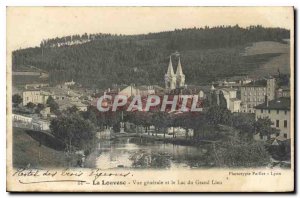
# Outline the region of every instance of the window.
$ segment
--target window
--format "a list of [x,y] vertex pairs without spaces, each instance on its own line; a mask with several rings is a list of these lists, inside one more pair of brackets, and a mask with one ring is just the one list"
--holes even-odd
[[279,120],[276,120],[276,127],[279,127]]
[[263,109],[261,109],[261,113],[263,113]]
[[268,110],[269,115],[270,114],[270,110]]
[[287,114],[287,110],[284,111],[285,115]]
[[277,110],[277,114],[279,114],[279,110]]
[[287,138],[287,134],[285,132],[284,134],[284,138]]
[[284,128],[287,128],[287,120],[284,120]]

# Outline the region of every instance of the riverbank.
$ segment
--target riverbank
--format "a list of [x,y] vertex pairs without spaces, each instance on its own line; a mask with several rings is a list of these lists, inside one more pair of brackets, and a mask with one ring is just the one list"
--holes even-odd
[[13,167],[33,167],[38,168],[45,167],[43,168],[50,167],[56,167],[56,168],[69,166],[71,164],[77,164],[73,157],[67,156],[62,145],[57,143],[57,140],[52,137],[48,136],[39,134],[36,132],[34,134],[29,131],[25,129],[17,128],[13,128]]
[[112,140],[115,139],[127,137],[133,137],[138,138],[145,139],[149,141],[160,141],[164,143],[168,143],[177,145],[188,146],[197,146],[201,144],[214,143],[218,142],[220,141],[216,141],[201,139],[195,139],[191,137],[186,138],[184,137],[174,137],[170,135],[166,135],[164,138],[163,134],[159,134],[158,136],[154,135],[149,135],[146,133],[141,134],[139,133],[115,133],[112,138]]

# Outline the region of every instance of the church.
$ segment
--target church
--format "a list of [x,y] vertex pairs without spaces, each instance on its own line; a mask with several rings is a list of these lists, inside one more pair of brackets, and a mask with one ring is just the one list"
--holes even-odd
[[181,64],[180,59],[180,57],[179,57],[177,69],[175,75],[173,68],[171,56],[170,55],[170,59],[168,69],[166,74],[165,75],[165,88],[168,90],[172,90],[178,88],[184,87],[185,85],[185,76],[183,73]]

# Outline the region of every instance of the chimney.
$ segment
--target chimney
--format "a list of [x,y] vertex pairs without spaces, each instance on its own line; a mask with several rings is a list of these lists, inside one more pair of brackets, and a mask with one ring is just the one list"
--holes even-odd
[[265,97],[265,101],[267,108],[269,106],[269,102],[267,94]]

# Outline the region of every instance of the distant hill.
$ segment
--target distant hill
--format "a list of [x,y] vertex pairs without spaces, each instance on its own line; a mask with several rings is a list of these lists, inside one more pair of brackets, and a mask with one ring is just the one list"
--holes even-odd
[[250,75],[260,76],[264,75],[273,74],[279,70],[281,73],[290,74],[290,42],[282,43],[271,41],[265,41],[261,42],[257,42],[250,46],[246,48],[245,53],[245,55],[249,56],[261,54],[280,54],[270,59],[265,63],[263,64],[258,68],[250,72]]
[[[96,87],[101,88],[110,86],[113,84],[155,84],[162,85],[165,73],[167,69],[169,55],[175,51],[179,51],[181,55],[181,61],[186,78],[187,84],[198,84],[207,83],[220,78],[224,78],[237,75],[247,75],[256,70],[275,58],[280,56],[286,52],[279,51],[272,51],[264,53],[261,52],[253,54],[249,48],[245,52],[245,48],[251,46],[254,42],[269,41],[285,44],[284,39],[289,39],[289,30],[278,28],[266,28],[259,26],[253,26],[246,28],[242,28],[238,26],[222,26],[210,28],[208,27],[176,30],[172,31],[130,36],[131,35],[89,34],[68,36],[60,38],[48,39],[42,41],[40,47],[23,49],[19,50],[13,52],[13,71],[25,65],[31,65],[49,72],[49,81],[53,84],[73,79],[77,82],[89,87]],[[173,60],[174,69],[176,69],[177,61],[175,56]]]

